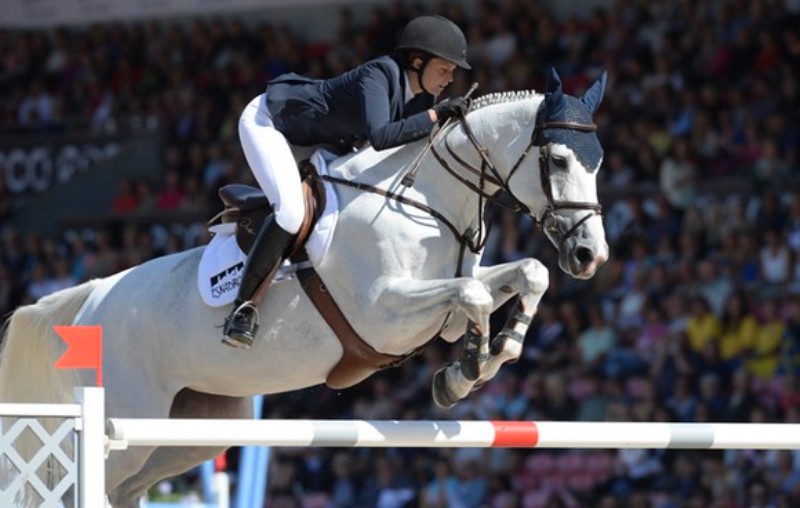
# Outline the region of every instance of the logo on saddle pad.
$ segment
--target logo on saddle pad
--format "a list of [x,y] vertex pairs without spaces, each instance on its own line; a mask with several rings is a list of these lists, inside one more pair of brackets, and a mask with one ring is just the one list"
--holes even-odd
[[210,283],[211,296],[216,299],[220,298],[228,292],[237,290],[241,282],[241,274],[244,267],[244,262],[240,262],[210,277],[209,281]]
[[197,284],[201,298],[208,306],[217,307],[232,303],[238,291],[246,259],[246,255],[240,250],[237,244],[235,234],[235,224],[228,223],[213,226],[209,229],[214,236],[202,255],[198,268]]

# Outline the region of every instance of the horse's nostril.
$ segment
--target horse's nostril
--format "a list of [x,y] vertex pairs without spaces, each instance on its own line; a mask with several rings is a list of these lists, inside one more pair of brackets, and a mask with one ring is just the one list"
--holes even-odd
[[594,257],[592,252],[589,248],[583,247],[578,247],[575,254],[577,259],[581,265],[585,265],[592,261]]

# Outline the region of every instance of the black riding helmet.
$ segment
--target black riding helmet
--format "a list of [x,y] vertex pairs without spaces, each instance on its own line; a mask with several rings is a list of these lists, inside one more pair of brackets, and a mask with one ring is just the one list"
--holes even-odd
[[454,63],[459,67],[468,70],[472,68],[466,60],[467,52],[467,43],[465,35],[457,25],[445,17],[434,15],[427,15],[417,17],[410,21],[403,31],[396,49],[397,53],[409,50],[418,50]]

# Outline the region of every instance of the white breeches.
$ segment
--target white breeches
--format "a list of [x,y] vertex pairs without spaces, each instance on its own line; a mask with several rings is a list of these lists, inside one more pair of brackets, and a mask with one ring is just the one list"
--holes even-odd
[[296,162],[287,140],[274,126],[269,112],[266,107],[264,93],[251,101],[244,109],[239,120],[239,135],[246,159],[258,183],[274,207],[275,219],[281,228],[290,233],[298,233],[303,220],[305,209],[300,178]]

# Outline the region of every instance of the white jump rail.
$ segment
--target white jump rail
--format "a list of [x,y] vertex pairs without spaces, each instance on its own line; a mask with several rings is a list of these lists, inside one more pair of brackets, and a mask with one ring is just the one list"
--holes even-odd
[[800,424],[706,423],[564,422],[500,421],[407,421],[385,420],[286,420],[120,419],[110,418],[106,426],[110,448],[119,450],[132,446],[251,446],[322,447],[425,447],[429,448],[482,447],[553,448],[585,449],[593,448],[680,449],[800,449]]

